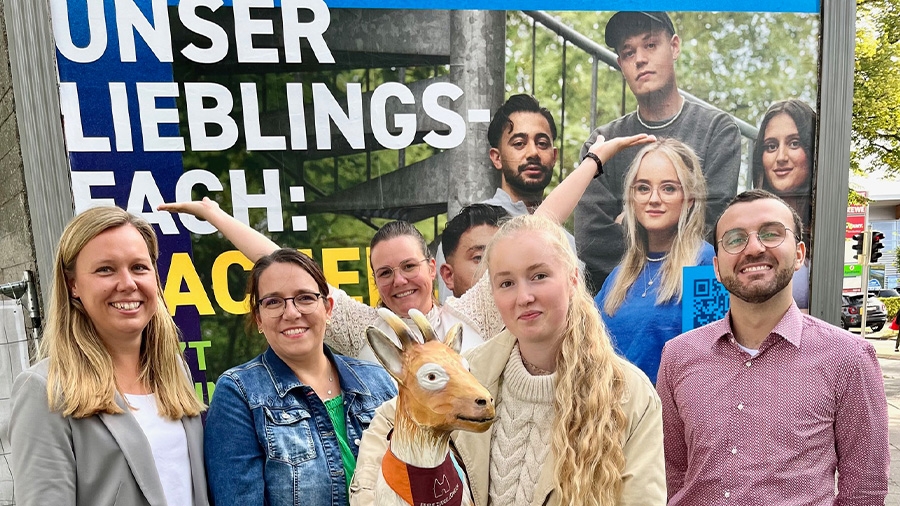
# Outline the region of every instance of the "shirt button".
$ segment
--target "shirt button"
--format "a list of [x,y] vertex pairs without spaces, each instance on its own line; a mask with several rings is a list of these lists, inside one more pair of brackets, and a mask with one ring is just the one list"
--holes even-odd
[[732,454],[736,454],[737,452],[737,448],[732,448],[731,452]]
[[742,410],[744,409],[744,407],[742,403],[737,406],[737,409]]
[[358,447],[359,446],[361,441],[357,438],[358,439],[354,439],[354,445],[355,443]]
[[290,415],[287,413],[282,413],[281,416],[282,419],[286,420],[290,418]]
[[752,363],[753,362],[748,360],[745,364],[747,367],[751,367]]
[[725,491],[724,493],[724,497],[727,498],[731,497],[730,496],[730,492],[729,491]]

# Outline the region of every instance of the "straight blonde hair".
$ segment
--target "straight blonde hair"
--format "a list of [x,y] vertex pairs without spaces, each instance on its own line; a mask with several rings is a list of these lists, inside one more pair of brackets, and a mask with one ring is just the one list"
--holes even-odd
[[514,236],[537,238],[546,242],[548,256],[562,263],[566,272],[577,281],[568,304],[566,323],[557,360],[557,379],[554,403],[555,417],[552,430],[552,450],[555,457],[554,472],[562,504],[596,506],[616,504],[621,494],[625,458],[621,440],[629,422],[621,405],[627,394],[622,359],[617,356],[591,296],[587,290],[582,273],[577,270],[577,260],[560,226],[546,217],[523,215],[511,219],[503,224],[486,249],[483,265],[489,266],[494,245],[502,239]]
[[682,293],[683,267],[695,265],[704,240],[705,214],[707,195],[705,177],[702,172],[700,162],[694,151],[684,143],[670,138],[663,138],[644,147],[634,158],[625,177],[624,208],[623,224],[625,229],[625,253],[619,265],[620,270],[616,281],[603,304],[603,311],[613,316],[621,306],[627,295],[648,262],[649,244],[648,231],[637,221],[634,197],[631,188],[635,182],[643,159],[651,153],[657,153],[665,157],[674,168],[683,190],[683,202],[673,243],[660,268],[660,281],[656,303],[662,304],[672,301],[681,302]]
[[115,401],[117,387],[113,362],[81,302],[70,296],[68,281],[73,274],[78,256],[86,244],[105,231],[124,226],[134,227],[144,239],[156,274],[157,310],[144,329],[140,353],[140,381],[156,395],[159,414],[171,420],[177,420],[185,416],[197,416],[205,407],[196,397],[180,347],[179,331],[167,310],[157,268],[159,250],[155,232],[148,222],[117,207],[96,207],[79,214],[65,227],[56,254],[51,301],[40,355],[49,359],[47,391],[50,409],[75,418],[83,418],[102,413],[119,414],[124,412]]

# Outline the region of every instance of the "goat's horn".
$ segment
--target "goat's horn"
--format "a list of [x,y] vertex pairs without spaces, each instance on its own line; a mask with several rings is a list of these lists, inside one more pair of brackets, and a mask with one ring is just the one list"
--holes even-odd
[[416,309],[409,309],[409,315],[420,330],[426,343],[433,340],[439,340],[434,330],[426,316],[423,313]]
[[407,325],[398,316],[388,309],[384,308],[379,308],[378,313],[381,317],[393,330],[397,336],[403,348],[418,342],[415,337],[411,332]]

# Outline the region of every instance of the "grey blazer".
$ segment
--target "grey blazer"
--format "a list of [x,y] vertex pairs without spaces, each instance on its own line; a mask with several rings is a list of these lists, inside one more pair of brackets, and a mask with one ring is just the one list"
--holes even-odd
[[[102,414],[80,419],[65,417],[49,410],[47,396],[47,375],[48,363],[46,359],[19,374],[15,381],[12,392],[13,401],[9,433],[11,444],[10,460],[14,482],[14,498],[18,506],[56,505],[107,506],[147,506],[166,505],[166,501],[149,444],[136,419],[127,411],[125,401],[117,394],[116,401],[127,413],[116,415]],[[186,433],[193,486],[193,506],[208,506],[208,502],[203,453],[203,431],[200,417],[184,417],[182,421]]]

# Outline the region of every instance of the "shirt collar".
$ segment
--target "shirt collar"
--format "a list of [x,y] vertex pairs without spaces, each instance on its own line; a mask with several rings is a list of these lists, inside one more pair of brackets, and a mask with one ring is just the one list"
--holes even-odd
[[[770,335],[775,334],[789,342],[796,347],[800,348],[802,340],[803,324],[803,313],[800,311],[795,302],[792,301],[791,305],[780,321],[772,330]],[[724,318],[710,324],[713,331],[711,335],[716,337],[710,344],[712,348],[718,341],[732,337],[734,334],[731,325],[731,311],[730,309]]]
[[498,187],[495,192],[493,199],[495,199],[501,203],[501,207],[516,209],[520,214],[528,214],[528,207],[524,202],[520,201],[513,202],[510,195],[501,188]]
[[[269,346],[262,356],[262,362],[268,370],[279,397],[284,397],[292,389],[304,386],[287,364]],[[354,371],[345,363],[346,357],[334,354],[326,344],[324,351],[326,356],[336,367],[342,391],[368,395],[369,390]]]

